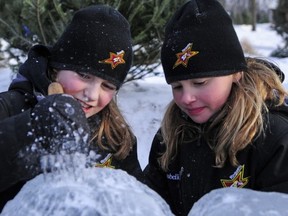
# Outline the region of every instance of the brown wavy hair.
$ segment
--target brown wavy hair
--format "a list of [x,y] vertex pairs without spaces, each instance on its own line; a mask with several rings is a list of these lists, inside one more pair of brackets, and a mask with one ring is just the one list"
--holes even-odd
[[[272,101],[275,106],[283,105],[287,93],[275,71],[252,58],[247,59],[248,71],[242,72],[242,76],[240,80],[232,85],[231,92],[227,102],[218,114],[212,118],[204,132],[207,142],[215,154],[215,167],[223,167],[227,159],[234,166],[239,165],[236,156],[237,152],[243,149],[259,136],[264,130],[264,123],[263,114],[269,112],[266,102],[267,100]],[[168,171],[169,161],[175,157],[177,153],[179,145],[183,142],[191,142],[199,138],[203,132],[203,127],[195,123],[188,118],[183,117],[183,113],[174,101],[170,101],[161,124],[161,131],[166,150],[158,159],[159,164],[163,170]],[[218,129],[216,134],[211,132],[215,130],[217,124]]]
[[97,126],[92,136],[91,142],[96,139],[97,144],[101,149],[111,151],[115,152],[112,154],[118,159],[122,159],[126,158],[133,147],[134,142],[135,143],[136,139],[131,130],[128,124],[121,113],[113,98],[110,103],[101,111],[102,120],[101,121],[100,126]]

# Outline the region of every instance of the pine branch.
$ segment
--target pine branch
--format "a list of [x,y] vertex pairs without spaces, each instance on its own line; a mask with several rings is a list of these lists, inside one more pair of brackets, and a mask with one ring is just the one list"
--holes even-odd
[[26,42],[27,43],[31,45],[34,44],[29,40],[28,40],[24,37],[16,32],[10,25],[1,18],[0,17],[0,22],[6,26],[15,37],[21,39],[21,40]]
[[40,31],[41,34],[43,39],[44,44],[47,45],[47,42],[45,34],[43,30],[42,21],[41,23],[40,9],[41,11],[40,5],[40,1],[42,0],[37,0],[36,7],[37,21]]

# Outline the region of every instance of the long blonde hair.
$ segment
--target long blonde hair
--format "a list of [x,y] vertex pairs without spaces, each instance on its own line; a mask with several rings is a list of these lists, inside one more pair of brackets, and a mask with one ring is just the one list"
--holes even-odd
[[122,159],[126,158],[133,147],[136,139],[131,130],[130,127],[125,120],[113,98],[110,103],[102,110],[100,114],[102,119],[101,120],[100,125],[93,129],[93,133],[91,141],[96,140],[97,145],[102,149],[105,150],[113,151],[113,155],[118,159]]
[[[263,114],[268,111],[265,101],[270,100],[277,106],[282,105],[287,94],[282,84],[275,71],[256,61],[251,58],[247,61],[248,67],[248,71],[242,73],[242,77],[237,83],[233,84],[230,95],[227,102],[219,113],[211,121],[205,130],[205,134],[208,138],[206,139],[209,145],[215,154],[215,167],[223,167],[225,163],[228,159],[233,166],[237,166],[238,162],[236,156],[237,152],[243,149],[259,136],[264,130],[264,126]],[[188,118],[182,117],[183,113],[173,100],[171,101],[165,113],[161,126],[161,131],[164,142],[166,146],[166,150],[158,160],[162,169],[168,171],[169,162],[177,153],[179,145],[183,142],[192,142],[200,137],[202,130],[201,126],[196,124]],[[216,125],[219,127],[216,134],[209,133]]]

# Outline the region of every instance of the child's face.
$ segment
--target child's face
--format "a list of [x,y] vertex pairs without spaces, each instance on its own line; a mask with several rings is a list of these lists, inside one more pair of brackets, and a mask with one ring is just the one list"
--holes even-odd
[[77,73],[73,71],[66,70],[62,70],[58,72],[56,81],[60,83],[63,87],[64,93],[71,95],[80,102],[87,118],[97,113],[103,109],[112,99],[116,92],[116,86],[109,82],[96,76],[85,73]]
[[195,122],[200,124],[207,122],[210,118],[212,116],[221,109],[227,100],[231,91],[232,85],[236,80],[235,75],[229,75],[225,76],[206,78],[201,78],[178,81],[171,84],[174,100],[177,105]]

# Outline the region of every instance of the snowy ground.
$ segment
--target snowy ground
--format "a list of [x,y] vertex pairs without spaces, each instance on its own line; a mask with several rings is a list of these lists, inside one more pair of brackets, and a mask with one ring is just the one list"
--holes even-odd
[[[128,83],[123,86],[118,95],[118,103],[136,135],[138,140],[138,151],[139,159],[143,169],[146,165],[148,160],[148,156],[152,139],[160,124],[166,105],[172,99],[170,87],[166,84],[163,76],[158,77],[152,77],[141,80]],[[265,57],[269,59],[281,68],[287,77],[283,83],[288,90],[288,58],[281,59],[268,57],[271,52],[283,43],[281,37],[276,34],[276,32],[272,31],[269,24],[258,24],[256,33],[251,31],[251,26],[235,26],[235,28],[240,40],[250,44],[255,54],[246,54],[252,56]],[[91,181],[95,181],[102,176],[113,176],[104,170],[103,173],[93,174],[91,178],[88,176],[82,179],[80,182],[76,179],[73,184],[69,185],[71,179],[63,177],[62,182],[54,178],[47,180],[41,176],[34,179],[21,193],[26,199],[22,199],[24,206],[26,200],[32,194],[43,198],[37,202],[45,202],[45,196],[38,196],[44,192],[51,195],[50,202],[58,203],[49,192],[49,183],[53,190],[58,187],[69,186],[72,191],[78,191],[84,195],[87,191],[79,190],[79,187],[84,187],[86,184],[88,192],[95,191],[95,186],[91,185]],[[248,211],[244,214],[241,213],[233,215],[287,215],[286,206],[282,205],[282,209],[275,203],[279,195],[275,194],[264,194],[266,195],[251,192],[247,195],[246,191],[242,190],[241,192],[237,191],[237,194],[246,197],[241,200],[241,207]],[[200,199],[198,206],[190,215],[216,215],[211,213],[218,202],[222,202],[222,206],[235,206],[235,213],[237,210],[237,205],[239,200],[235,194],[225,193],[217,198],[217,194],[222,192],[218,191],[214,193],[210,193],[206,196],[206,200],[216,200],[207,207],[203,196],[204,204]],[[7,68],[0,68],[0,91],[6,91],[11,79],[11,71]],[[144,215],[153,215],[153,200],[157,200],[159,211],[168,211],[162,206],[165,206],[159,198],[160,197],[146,198],[147,209],[152,208],[150,213],[141,214]],[[119,177],[117,184],[127,181],[131,183],[122,186],[125,190],[136,189],[132,186],[133,180],[127,180],[127,176],[119,172],[115,174]],[[139,195],[134,198],[129,196],[126,201],[134,205],[141,193],[153,194],[146,188],[141,188],[142,192],[137,191],[134,193]],[[15,208],[21,206],[19,197],[11,203],[6,215],[20,215],[16,213],[11,214]],[[76,199],[79,194],[71,193],[68,197],[66,193],[70,191],[66,188],[63,195],[67,202]],[[261,206],[263,202],[269,204],[270,201],[272,204],[268,213],[263,212]],[[143,200],[139,200],[139,208],[134,208],[135,212],[143,210],[140,205]],[[115,197],[122,196],[124,194],[114,194],[114,198],[110,196],[105,198],[114,200]],[[99,203],[99,197],[93,197],[97,200],[90,200],[92,204]],[[256,209],[251,199],[256,200],[260,200]],[[280,203],[287,202],[287,196],[283,197]],[[114,212],[108,215],[121,215],[115,208],[116,213]],[[38,215],[36,209],[34,213],[29,215]],[[223,211],[219,210],[219,215],[223,215]],[[78,210],[73,207],[73,213]],[[207,208],[210,209],[210,214],[207,213]],[[88,203],[83,203],[82,208]],[[41,213],[41,205],[38,206]],[[55,182],[52,186],[50,181]],[[69,215],[67,212],[62,215]],[[161,66],[158,71],[162,71]],[[108,189],[108,193],[113,192]],[[77,206],[81,208],[81,203]],[[59,208],[63,208],[58,204]],[[205,214],[200,213],[206,212]]]

